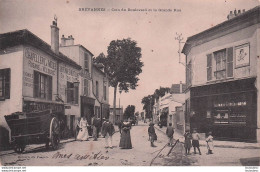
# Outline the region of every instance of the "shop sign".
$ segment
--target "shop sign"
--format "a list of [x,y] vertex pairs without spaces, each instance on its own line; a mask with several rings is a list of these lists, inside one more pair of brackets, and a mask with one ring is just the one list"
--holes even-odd
[[23,112],[27,112],[27,113],[29,112],[42,111],[50,109],[53,111],[51,112],[64,112],[64,105],[60,104],[50,103],[41,102],[29,101],[24,101],[23,110]]

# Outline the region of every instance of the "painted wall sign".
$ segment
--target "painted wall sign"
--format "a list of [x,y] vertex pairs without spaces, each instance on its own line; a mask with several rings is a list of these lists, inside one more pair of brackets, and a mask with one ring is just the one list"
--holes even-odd
[[235,60],[236,68],[239,67],[248,66],[250,63],[250,57],[249,44],[246,44],[242,45],[235,47]]

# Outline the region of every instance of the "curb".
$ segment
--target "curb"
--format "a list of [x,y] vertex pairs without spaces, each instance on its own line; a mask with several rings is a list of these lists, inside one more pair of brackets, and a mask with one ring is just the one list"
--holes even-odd
[[[214,145],[214,147],[227,148],[231,148],[246,149],[260,149],[260,145],[258,146],[242,146],[228,145],[224,145],[220,144],[218,145]],[[165,135],[167,134],[163,131],[163,130],[156,126],[155,127],[156,129],[161,132]],[[207,144],[202,142],[201,144],[200,142],[200,146],[206,147],[207,145]],[[179,136],[178,138],[174,138],[176,139],[180,139]],[[179,142],[183,143],[185,142],[181,141]],[[218,141],[216,142],[220,142],[222,141]],[[182,138],[181,140],[183,140]]]

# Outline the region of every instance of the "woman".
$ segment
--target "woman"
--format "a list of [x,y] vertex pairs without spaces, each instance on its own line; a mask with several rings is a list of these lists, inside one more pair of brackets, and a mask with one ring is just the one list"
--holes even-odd
[[154,125],[152,122],[149,124],[148,132],[149,136],[149,139],[151,143],[151,147],[155,147],[154,142],[156,139],[157,141],[157,136],[155,132]]
[[130,135],[131,123],[127,121],[129,120],[125,119],[123,123],[122,122],[121,130],[122,128],[120,142],[119,147],[121,147],[123,149],[132,149],[131,137]]
[[186,130],[184,135],[185,139],[184,144],[185,149],[185,153],[186,155],[190,155],[191,141],[192,137],[191,134],[189,130]]
[[88,132],[87,128],[88,124],[86,118],[84,117],[82,118],[81,118],[79,126],[80,128],[77,138],[77,140],[86,141],[88,140]]

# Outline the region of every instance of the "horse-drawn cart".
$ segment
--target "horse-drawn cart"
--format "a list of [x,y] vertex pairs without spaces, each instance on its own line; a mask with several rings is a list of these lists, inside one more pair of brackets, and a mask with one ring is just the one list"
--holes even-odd
[[45,144],[47,149],[49,148],[49,143],[51,143],[51,145],[52,149],[56,150],[58,147],[60,140],[60,126],[59,121],[55,115],[51,113],[50,114],[50,110],[46,110],[46,111],[26,113],[18,112],[5,116],[6,121],[9,126],[11,130],[11,143],[13,144],[15,152],[22,153],[24,150],[26,145],[31,144],[40,144],[44,143]]

